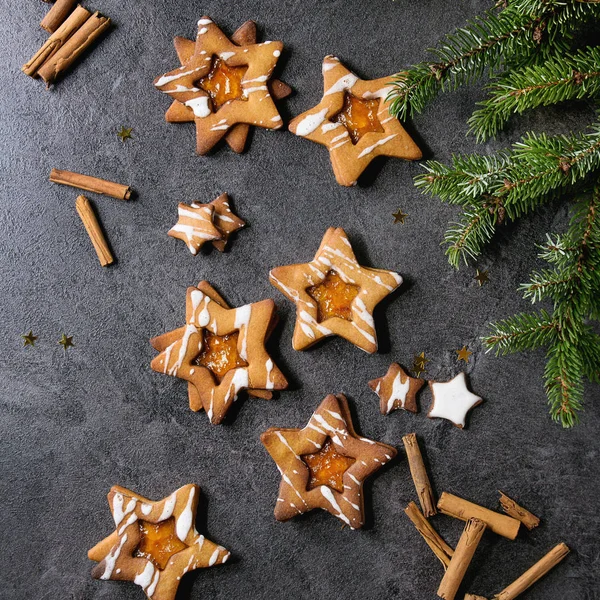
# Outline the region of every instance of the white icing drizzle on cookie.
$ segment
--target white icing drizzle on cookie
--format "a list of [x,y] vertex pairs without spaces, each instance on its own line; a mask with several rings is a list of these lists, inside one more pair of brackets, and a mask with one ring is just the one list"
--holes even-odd
[[396,137],[397,134],[393,134],[379,140],[374,144],[362,150],[358,156],[359,159],[364,157],[373,152],[376,148],[385,144],[391,140]]
[[336,516],[346,523],[346,524],[351,525],[351,521],[344,513],[337,502],[332,491],[329,487],[323,485],[319,487],[322,494],[331,505],[336,512]]
[[350,90],[356,83],[358,81],[358,77],[352,73],[348,73],[343,76],[334,83],[324,92],[324,96],[326,96],[334,93],[343,92],[346,90]]
[[390,395],[387,401],[386,414],[389,414],[392,410],[396,401],[400,401],[402,409],[405,407],[406,397],[409,391],[410,385],[410,380],[407,376],[403,384],[401,380],[401,372],[398,372],[394,378]]
[[193,520],[192,505],[195,493],[195,488],[191,487],[186,506],[179,516],[176,521],[176,536],[183,542],[185,542],[191,528]]
[[315,113],[310,114],[303,118],[296,126],[296,135],[304,137],[311,134],[314,131],[322,124],[326,117],[329,108],[326,107]]

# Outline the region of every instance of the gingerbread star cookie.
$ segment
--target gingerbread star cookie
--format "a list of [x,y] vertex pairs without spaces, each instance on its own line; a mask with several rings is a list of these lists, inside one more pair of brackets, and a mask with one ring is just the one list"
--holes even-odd
[[441,418],[449,420],[455,425],[461,429],[465,427],[466,416],[469,411],[483,401],[482,398],[474,394],[468,390],[465,373],[461,372],[448,382],[442,382],[430,381],[429,384],[433,398],[433,402],[427,416],[431,418]]
[[151,368],[156,371],[183,379],[190,383],[188,392],[190,407],[193,411],[206,410],[210,423],[217,424],[222,422],[227,412],[242,390],[248,390],[250,395],[269,399],[273,390],[287,389],[288,382],[266,351],[264,345],[273,328],[276,318],[274,302],[269,299],[231,309],[205,280],[195,288],[188,288],[186,302],[186,326],[153,339],[151,343],[160,353],[151,361]]
[[[202,17],[198,22],[198,34],[195,42],[176,37],[175,44],[182,66],[159,77],[154,82],[155,87],[168,95],[188,110],[184,111],[178,104],[167,112],[167,120],[180,122],[189,120],[193,114],[197,135],[197,153],[202,155],[207,153],[238,124],[253,125],[269,129],[281,129],[282,121],[271,96],[268,83],[283,48],[282,42],[246,43],[239,45],[228,39],[209,17]],[[228,139],[236,151],[242,151],[248,132],[242,130]],[[250,39],[247,30],[238,36],[238,41]],[[278,90],[285,90],[286,86],[275,85]]]
[[375,157],[383,155],[415,161],[422,157],[421,151],[399,122],[389,111],[390,104],[386,100],[395,76],[372,80],[361,80],[349,70],[335,56],[326,56],[323,62],[324,93],[321,101],[318,105],[296,117],[289,123],[289,129],[292,133],[328,147],[336,180],[343,186],[355,185],[360,175]]
[[416,394],[424,384],[424,379],[410,377],[402,368],[398,363],[392,363],[389,368],[385,376],[369,381],[368,386],[380,397],[380,412],[385,415],[389,414],[394,410],[402,409],[416,414],[417,410]]
[[119,486],[113,486],[108,495],[109,506],[117,529],[88,552],[88,557],[98,563],[91,572],[94,579],[130,581],[140,586],[150,600],[174,600],[181,579],[185,573],[198,569],[225,563],[231,555],[227,550],[207,539],[196,531],[195,523],[199,492],[198,485],[189,484],[179,489],[165,499],[158,501],[149,500]]
[[362,488],[364,480],[392,459],[398,453],[394,447],[358,436],[354,430],[346,398],[342,395],[329,394],[322,402],[303,429],[288,429],[270,428],[261,435],[261,440],[277,465],[282,477],[279,494],[275,508],[275,519],[283,521],[316,508],[326,510],[354,529],[360,528],[364,523],[364,509]]
[[196,255],[202,246],[209,241],[220,251],[224,251],[230,235],[245,226],[245,222],[232,212],[228,196],[225,192],[209,204],[200,204],[194,201],[190,206],[183,203],[178,204],[178,222],[169,230],[168,235],[184,241],[192,254]]
[[277,267],[270,271],[270,282],[292,301],[296,303],[297,315],[292,343],[295,350],[303,350],[326,336],[339,335],[370,354],[378,350],[373,312],[379,302],[402,284],[402,277],[396,272],[365,267],[358,264],[345,231],[340,228],[329,227],[313,260],[308,263]]

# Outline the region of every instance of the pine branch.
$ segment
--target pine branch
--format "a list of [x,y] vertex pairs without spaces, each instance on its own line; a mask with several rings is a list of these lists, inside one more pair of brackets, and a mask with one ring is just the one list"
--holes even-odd
[[489,88],[490,98],[479,104],[482,108],[474,112],[468,121],[479,142],[495,135],[506,123],[512,114],[540,106],[546,106],[570,100],[594,97],[600,93],[600,48],[585,48],[574,54],[556,55],[542,64],[527,66],[519,70],[512,71],[497,80]]
[[558,53],[568,50],[564,40],[569,38],[572,30],[582,22],[600,16],[600,8],[596,2],[581,0],[517,0],[497,14],[493,11],[487,11],[484,16],[468,21],[466,26],[445,37],[436,48],[430,50],[437,60],[419,63],[397,77],[387,99],[392,101],[389,112],[402,119],[420,112],[441,91],[452,90],[479,79],[487,69],[492,74],[503,67],[523,66],[547,58],[549,48]]
[[497,355],[504,355],[525,350],[530,350],[548,345],[555,339],[558,326],[545,310],[541,310],[537,313],[521,313],[491,325],[491,334],[483,338],[484,345],[490,350],[494,349]]
[[541,256],[551,258],[555,268],[535,272],[530,282],[522,286],[525,296],[536,302],[546,298],[553,299],[554,310],[551,316],[545,311],[534,314],[521,314],[491,325],[491,333],[483,340],[488,349],[494,349],[498,355],[548,346],[547,361],[544,378],[552,417],[566,428],[574,425],[583,406],[583,393],[584,377],[600,383],[600,338],[587,323],[588,319],[597,319],[600,312],[600,181],[589,196],[574,208],[568,231],[560,236],[547,236],[547,244],[543,246]]

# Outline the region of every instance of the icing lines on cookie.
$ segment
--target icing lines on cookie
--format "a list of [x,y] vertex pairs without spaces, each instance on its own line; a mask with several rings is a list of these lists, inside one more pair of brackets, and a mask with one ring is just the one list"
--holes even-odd
[[160,576],[160,571],[156,569],[151,561],[147,561],[144,570],[134,577],[134,583],[140,586],[149,598],[152,598],[158,584]]
[[127,533],[119,539],[119,544],[113,547],[109,553],[104,559],[104,566],[105,566],[103,574],[99,578],[103,580],[108,580],[111,578],[116,562],[119,557],[123,547],[126,542],[128,538]]
[[397,400],[401,402],[401,407],[405,408],[406,397],[409,391],[410,385],[410,381],[407,376],[403,384],[401,380],[401,373],[398,372],[393,381],[390,395],[387,401],[387,410],[386,414],[388,414],[392,411],[394,404]]
[[176,536],[184,543],[192,527],[193,517],[192,506],[195,494],[195,488],[191,487],[185,508],[183,510],[176,519]]

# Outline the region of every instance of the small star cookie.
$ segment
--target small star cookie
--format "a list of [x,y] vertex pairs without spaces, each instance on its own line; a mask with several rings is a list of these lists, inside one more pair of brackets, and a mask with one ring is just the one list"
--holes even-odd
[[427,416],[430,418],[442,418],[448,420],[461,429],[465,427],[466,416],[469,411],[483,401],[482,398],[474,394],[468,390],[465,373],[461,372],[448,382],[442,382],[430,381],[429,384],[433,398],[433,402]]
[[421,151],[396,118],[390,114],[386,98],[391,89],[394,76],[373,80],[361,80],[349,70],[335,56],[326,56],[323,62],[324,94],[318,105],[296,117],[289,123],[289,129],[292,133],[328,147],[334,173],[338,183],[344,186],[354,186],[361,174],[375,157],[383,155],[415,161],[422,157]]
[[270,282],[291,300],[296,303],[297,317],[292,343],[294,350],[304,350],[326,336],[337,335],[346,339],[368,353],[378,350],[373,312],[378,303],[401,285],[402,277],[396,272],[361,266],[357,261],[345,231],[340,228],[329,228],[326,233],[312,262],[278,267],[270,270]]
[[190,484],[182,487],[163,500],[155,501],[149,500],[119,486],[113,486],[108,495],[108,502],[117,529],[88,552],[88,557],[98,563],[92,571],[93,579],[131,581],[140,586],[150,600],[174,600],[181,579],[185,573],[198,569],[225,563],[231,555],[227,550],[207,539],[196,531],[195,524],[199,493],[199,486]]
[[354,529],[360,528],[364,523],[363,481],[395,457],[397,452],[394,447],[358,436],[354,430],[346,398],[342,395],[329,394],[322,402],[303,429],[290,429],[270,428],[260,436],[262,442],[277,465],[282,477],[278,498],[275,508],[275,519],[285,521],[299,514],[318,508],[326,510]]
[[385,376],[373,380],[368,383],[369,387],[380,397],[380,412],[385,415],[389,414],[394,410],[402,409],[415,413],[418,411],[416,399],[416,394],[424,384],[424,379],[410,377],[397,363],[392,363],[389,368]]
[[267,83],[271,76],[283,48],[283,43],[270,41],[259,44],[247,44],[240,46],[229,40],[209,17],[204,16],[198,22],[198,33],[192,55],[184,51],[185,42],[176,42],[182,49],[177,53],[187,55],[182,66],[155,79],[154,86],[193,111],[196,126],[197,154],[206,155],[235,125],[242,123],[270,129],[281,129],[282,120],[270,94]]
[[228,240],[231,234],[245,226],[245,222],[231,211],[228,195],[224,193],[209,204],[200,204],[194,201],[190,206],[183,203],[178,204],[178,222],[169,230],[168,235],[184,241],[192,254],[196,255],[202,246],[209,241],[220,251],[224,251]]
[[227,412],[242,390],[248,390],[252,395],[270,399],[271,391],[286,389],[288,382],[266,351],[264,345],[273,328],[276,317],[274,302],[270,299],[231,309],[205,280],[195,288],[188,288],[186,304],[186,326],[153,339],[150,344],[160,352],[151,362],[151,368],[156,371],[186,380],[191,384],[188,393],[191,411],[205,409],[211,423],[218,424],[222,422]]

